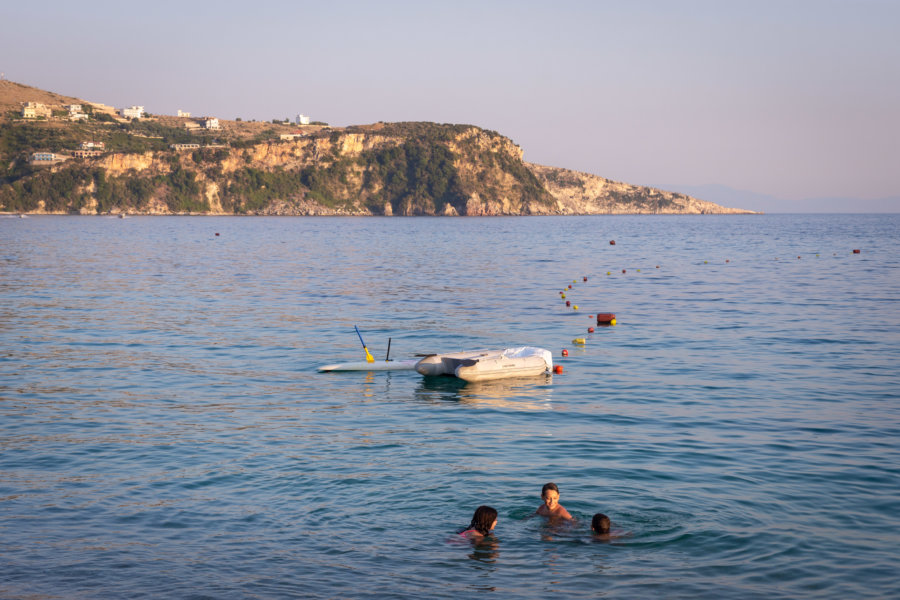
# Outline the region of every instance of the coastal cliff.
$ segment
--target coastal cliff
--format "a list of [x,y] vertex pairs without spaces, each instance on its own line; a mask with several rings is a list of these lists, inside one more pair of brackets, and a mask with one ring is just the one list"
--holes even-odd
[[[679,194],[616,182],[586,173],[525,163],[522,148],[498,133],[473,126],[426,123],[386,123],[338,128],[224,121],[221,132],[185,131],[191,123],[171,116],[129,121],[107,117],[101,123],[25,122],[8,111],[0,122],[0,164],[0,210],[44,214],[189,214],[450,216],[663,213],[675,214],[746,213]],[[85,138],[103,142],[104,152],[77,156],[75,151]],[[33,152],[53,153],[53,160],[38,166]]]

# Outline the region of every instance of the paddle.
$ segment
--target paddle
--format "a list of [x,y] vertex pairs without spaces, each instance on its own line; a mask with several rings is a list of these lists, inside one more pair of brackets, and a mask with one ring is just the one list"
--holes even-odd
[[374,357],[370,353],[356,325],[354,327],[358,335],[363,347],[366,354],[366,361],[370,363],[374,363]]

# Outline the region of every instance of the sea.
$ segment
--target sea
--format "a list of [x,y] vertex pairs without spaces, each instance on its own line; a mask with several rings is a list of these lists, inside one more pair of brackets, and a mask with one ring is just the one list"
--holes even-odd
[[[746,215],[431,218],[11,216],[0,218],[0,597],[6,599],[555,598],[845,599],[900,598],[900,215]],[[404,371],[319,373],[324,364],[365,360],[362,342],[378,362],[444,352],[534,346],[550,350],[560,374],[471,384]],[[534,514],[545,482],[556,482],[572,523],[551,523]],[[481,504],[500,513],[494,534],[477,543],[458,536]],[[593,537],[589,520],[598,511],[611,517],[613,536]],[[615,313],[615,326],[597,325],[596,313]]]

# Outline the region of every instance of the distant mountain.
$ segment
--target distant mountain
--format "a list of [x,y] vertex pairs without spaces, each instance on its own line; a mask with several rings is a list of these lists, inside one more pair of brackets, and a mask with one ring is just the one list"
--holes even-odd
[[685,193],[717,204],[739,207],[753,211],[771,213],[893,213],[900,212],[900,196],[896,196],[876,199],[867,199],[832,197],[828,198],[815,198],[800,200],[787,200],[764,194],[731,188],[727,186],[715,184],[705,185],[665,185],[653,186],[664,189],[677,189]]

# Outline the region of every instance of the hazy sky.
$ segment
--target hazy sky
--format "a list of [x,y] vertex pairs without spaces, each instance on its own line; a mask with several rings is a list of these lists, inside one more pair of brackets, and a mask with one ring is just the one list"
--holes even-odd
[[0,68],[10,80],[115,106],[144,105],[150,113],[173,114],[180,108],[198,115],[266,120],[304,115],[336,125],[418,120],[473,124],[498,131],[523,147],[527,161],[576,169],[635,184],[715,184],[795,200],[814,197],[877,198],[900,195],[900,0],[521,1],[409,1],[105,2],[5,1],[0,9]]

